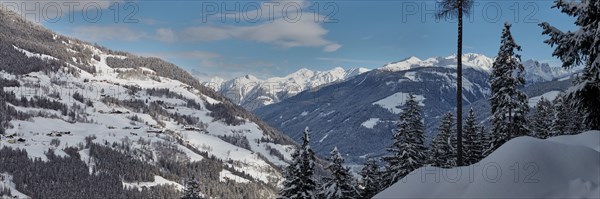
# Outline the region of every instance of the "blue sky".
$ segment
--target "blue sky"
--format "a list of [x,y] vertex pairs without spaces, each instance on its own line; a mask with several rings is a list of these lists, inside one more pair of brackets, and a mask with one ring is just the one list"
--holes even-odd
[[[346,68],[360,67],[373,68],[411,56],[425,57],[454,55],[456,48],[456,24],[454,20],[436,20],[433,14],[435,10],[435,1],[378,0],[310,1],[301,0],[291,1],[158,1],[142,1],[101,1],[87,7],[87,13],[82,11],[87,2],[82,2],[75,12],[66,14],[51,23],[42,16],[41,21],[44,26],[60,33],[103,45],[112,49],[126,51],[141,55],[161,57],[182,67],[205,79],[215,75],[227,78],[249,74],[263,77],[284,75],[302,68],[325,70],[338,66]],[[544,43],[539,22],[546,21],[564,30],[574,28],[573,19],[551,8],[552,1],[478,1],[470,17],[465,19],[464,40],[464,53],[471,52],[493,56],[497,53],[502,25],[507,21],[513,24],[513,35],[523,48],[522,55],[524,59],[535,59],[557,65],[561,64],[551,56],[552,48]],[[42,1],[39,8],[56,9],[47,6],[47,1]],[[101,15],[97,15],[96,7],[100,8]]]

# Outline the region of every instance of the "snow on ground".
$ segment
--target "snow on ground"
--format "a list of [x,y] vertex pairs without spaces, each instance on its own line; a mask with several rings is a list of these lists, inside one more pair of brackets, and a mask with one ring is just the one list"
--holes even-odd
[[[122,58],[95,50],[100,55],[101,61],[90,60],[100,73],[93,75],[81,70],[81,77],[76,77],[62,73],[48,75],[40,72],[29,73],[27,77],[20,77],[20,81],[32,81],[48,90],[58,92],[60,97],[57,101],[67,105],[78,104],[83,107],[87,106],[73,99],[73,93],[78,92],[93,102],[94,108],[85,108],[85,114],[88,119],[94,119],[89,123],[68,123],[69,118],[56,111],[46,109],[14,107],[18,110],[26,112],[43,112],[58,116],[54,118],[34,117],[26,121],[14,120],[10,122],[16,127],[7,131],[7,135],[18,134],[11,142],[5,141],[0,142],[0,147],[7,146],[26,150],[31,158],[39,158],[46,160],[45,152],[50,148],[55,149],[55,153],[62,156],[66,155],[61,149],[70,146],[75,146],[81,143],[85,143],[85,137],[93,135],[97,137],[93,142],[102,143],[106,141],[112,143],[130,139],[132,147],[142,147],[134,141],[141,139],[152,142],[173,142],[175,137],[180,135],[184,142],[200,151],[206,152],[210,155],[214,155],[225,161],[230,160],[234,161],[233,169],[244,172],[261,181],[268,182],[270,178],[280,179],[279,173],[268,163],[264,159],[259,157],[260,152],[267,160],[277,165],[286,166],[286,162],[270,154],[267,146],[281,152],[285,159],[291,159],[291,146],[256,141],[266,136],[256,124],[246,120],[244,124],[236,126],[230,126],[209,116],[210,111],[206,109],[203,102],[214,104],[221,102],[202,94],[198,91],[176,80],[161,77],[159,81],[149,78],[142,78],[127,79],[119,76],[121,69],[116,70],[107,65],[106,61],[108,57]],[[191,131],[184,130],[182,124],[178,124],[172,121],[162,121],[166,124],[165,129],[172,130],[174,134],[164,134],[158,135],[147,132],[151,125],[156,125],[159,121],[147,114],[134,112],[118,105],[104,104],[101,100],[104,96],[108,96],[123,100],[132,98],[150,101],[162,101],[175,108],[166,110],[171,113],[177,113],[197,117],[208,126],[205,132]],[[183,100],[149,95],[143,91],[130,95],[124,85],[134,85],[143,88],[165,88],[186,98],[194,100],[201,105],[201,110],[188,108]],[[244,149],[221,140],[216,136],[242,134],[246,136],[250,144],[250,150]],[[44,89],[24,87],[5,87],[5,91],[15,91],[17,97],[24,96],[30,98],[35,95],[46,95],[50,93],[32,93],[28,91],[40,91]],[[177,144],[178,148],[188,156],[191,161],[201,161],[203,157],[184,146]],[[91,167],[95,163],[89,157],[89,150],[83,150],[79,152],[82,159]],[[54,131],[70,132],[70,134],[57,137],[48,134]],[[128,117],[134,115],[141,118],[142,122],[133,122]],[[15,79],[16,77],[0,71],[0,76]],[[61,140],[58,145],[50,145],[53,139]],[[125,112],[122,114],[110,114],[114,110]],[[14,142],[19,138],[24,138],[26,142]],[[65,83],[56,85],[57,80]],[[143,68],[141,70],[151,70]]]
[[329,135],[330,132],[331,134],[331,130],[325,134],[319,141],[320,143],[324,141]]
[[0,173],[0,190],[7,188],[10,190],[11,196],[5,195],[0,195],[0,199],[9,199],[16,198],[21,199],[30,198],[30,197],[20,192],[16,189],[15,185],[12,181],[13,176],[7,173]]
[[13,45],[13,49],[14,48],[19,51],[24,53],[27,57],[37,57],[42,59],[46,59],[57,60],[57,59],[51,56],[43,54],[28,52],[30,51],[25,50]]
[[529,98],[528,103],[530,107],[535,107],[539,101],[540,101],[542,97],[547,100],[552,101],[562,92],[560,91],[551,91],[546,93],[545,93],[539,96],[537,96]]
[[248,183],[249,181],[249,180],[233,174],[229,171],[227,170],[223,170],[219,173],[219,177],[221,182],[225,182],[226,180],[227,179],[232,180],[239,183]]
[[416,76],[416,72],[406,72],[404,75],[404,77],[412,81],[420,81],[420,79]]
[[301,114],[301,116],[305,116],[309,114],[308,113],[307,111],[303,111]]
[[417,169],[398,182],[377,195],[373,198],[530,198],[600,198],[600,131],[589,131],[576,135],[561,136],[543,140],[530,137],[518,137],[508,142],[480,162],[473,165],[449,169],[444,169],[428,166]]
[[378,118],[371,118],[367,120],[360,125],[364,126],[366,128],[373,129],[373,127],[381,120]]
[[160,176],[155,175],[154,177],[154,181],[150,182],[123,182],[123,186],[126,188],[137,188],[140,190],[144,187],[151,187],[159,185],[172,185],[176,187],[176,189],[180,190],[180,191],[184,190],[184,186],[176,182],[168,180]]
[[[409,93],[398,92],[385,98],[373,103],[373,105],[378,105],[387,110],[393,113],[398,114],[402,112],[402,108],[401,107],[405,104],[408,99],[409,95]],[[424,106],[423,101],[426,99],[421,95],[414,95],[420,106]]]

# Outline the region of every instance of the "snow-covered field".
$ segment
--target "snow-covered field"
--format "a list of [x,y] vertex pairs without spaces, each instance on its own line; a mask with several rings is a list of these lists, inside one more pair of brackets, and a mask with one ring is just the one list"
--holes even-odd
[[[391,112],[397,114],[401,113],[402,111],[401,107],[405,104],[408,99],[410,94],[408,93],[399,92],[394,94],[380,100],[373,103],[373,105],[378,105],[385,109],[386,109]],[[420,106],[426,105],[422,102],[426,99],[421,95],[414,95]]]
[[376,196],[375,198],[527,198],[600,198],[600,131],[589,131],[576,135],[559,136],[544,140],[528,137],[518,137],[508,142],[480,162],[473,165],[449,169],[444,169],[427,166],[416,170]]
[[127,188],[137,188],[140,190],[144,187],[150,187],[160,185],[171,185],[175,187],[176,189],[180,190],[184,190],[184,186],[176,182],[171,181],[164,178],[160,176],[154,176],[154,181],[150,182],[143,182],[123,183],[123,186]]
[[361,124],[363,127],[372,129],[373,127],[377,125],[377,123],[381,120],[378,118],[371,118]]
[[528,103],[529,106],[531,107],[535,107],[539,101],[543,98],[546,100],[552,101],[562,92],[560,91],[551,91],[546,93],[545,93],[539,96],[537,96],[529,98]]

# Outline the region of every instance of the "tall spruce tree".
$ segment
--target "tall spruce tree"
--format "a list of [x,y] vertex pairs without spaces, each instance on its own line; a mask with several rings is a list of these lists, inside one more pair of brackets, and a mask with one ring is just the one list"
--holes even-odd
[[475,114],[473,108],[471,108],[468,113],[465,123],[464,132],[464,144],[465,164],[470,165],[478,162],[483,158],[484,144],[485,140],[484,133],[479,125],[477,125],[476,120]]
[[181,199],[203,199],[202,195],[199,188],[199,182],[195,178],[191,178],[187,180],[185,184],[186,186],[184,193]]
[[563,68],[569,68],[582,65],[584,66],[583,73],[579,80],[567,92],[567,96],[584,115],[583,119],[586,125],[592,129],[600,129],[600,35],[600,1],[596,0],[583,0],[575,1],[555,0],[552,7],[560,9],[564,13],[575,18],[575,25],[580,28],[573,32],[569,31],[563,32],[557,28],[544,22],[539,25],[543,28],[543,35],[547,35],[551,37],[544,42],[555,48],[552,55],[559,58],[563,63]]
[[422,166],[427,161],[426,157],[427,149],[424,144],[424,126],[420,108],[414,96],[411,93],[396,128],[394,130],[393,141],[392,145],[387,150],[391,155],[384,157],[386,164],[385,178],[384,181],[383,188],[387,188],[394,183],[414,170]]
[[377,194],[381,189],[381,173],[378,162],[373,158],[368,158],[363,168],[361,169],[360,174],[362,178],[362,184],[363,188],[360,192],[363,198],[371,198]]
[[535,107],[536,111],[531,120],[530,124],[530,128],[532,135],[538,138],[544,139],[549,137],[553,134],[550,128],[554,119],[553,106],[551,102],[542,97],[538,102]]
[[457,138],[458,144],[457,146],[459,151],[457,154],[456,161],[460,167],[463,163],[462,150],[462,54],[463,20],[463,14],[470,14],[471,8],[472,10],[473,0],[440,0],[439,3],[441,8],[437,14],[436,18],[441,18],[451,16],[456,16],[458,21],[457,48],[457,52],[456,56],[457,60],[457,94],[456,92],[457,105],[456,109],[457,113]]
[[451,168],[456,166],[456,159],[453,157],[456,157],[456,146],[455,148],[456,140],[454,134],[455,133],[454,129],[454,117],[452,113],[447,113],[442,117],[440,126],[438,128],[437,136],[433,139],[430,150],[430,154],[432,158],[430,162],[433,166],[445,168]]
[[520,55],[516,54],[515,50],[520,51],[521,47],[516,43],[510,31],[511,26],[509,23],[505,23],[501,38],[502,38],[500,49],[497,57],[492,66],[492,73],[490,79],[492,94],[490,100],[492,116],[491,120],[492,124],[492,139],[491,148],[494,150],[507,141],[514,137],[525,135],[528,133],[526,118],[529,108],[526,94],[518,89],[523,87],[525,83],[524,74],[524,67],[520,62]]
[[323,184],[321,188],[320,194],[320,198],[325,199],[347,199],[360,198],[358,191],[354,185],[354,181],[350,173],[349,168],[343,166],[344,160],[342,156],[338,150],[336,146],[330,153],[330,159],[329,157],[330,164],[326,168],[332,175],[323,179]]
[[285,174],[285,180],[283,183],[283,188],[280,190],[278,198],[285,199],[313,199],[317,197],[316,190],[316,183],[313,176],[314,172],[314,167],[315,155],[309,144],[310,140],[310,131],[308,127],[306,127],[302,138],[302,146],[292,155],[293,159],[286,169]]

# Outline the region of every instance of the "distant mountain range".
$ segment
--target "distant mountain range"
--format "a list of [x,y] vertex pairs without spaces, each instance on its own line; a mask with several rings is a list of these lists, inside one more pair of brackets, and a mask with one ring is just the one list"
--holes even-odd
[[[379,156],[385,153],[385,149],[390,143],[393,129],[406,99],[409,94],[414,94],[423,106],[425,123],[428,135],[433,135],[439,118],[443,114],[454,110],[456,102],[456,61],[454,56],[429,58],[424,60],[412,57],[396,62],[390,63],[380,68],[311,90],[307,90],[279,102],[255,109],[255,113],[272,126],[277,128],[295,139],[299,139],[301,130],[307,126],[311,127],[316,141],[312,147],[321,155],[325,155],[335,146],[348,155],[347,159],[351,163],[361,162],[365,156]],[[490,92],[488,81],[493,59],[479,54],[465,54],[463,58],[464,62],[463,93],[462,100],[466,110],[472,106],[476,109],[480,121],[484,121],[488,115],[487,98]],[[522,62],[526,67],[527,93],[533,97],[550,91],[566,89],[570,83],[568,80],[573,71],[550,67],[546,64],[531,60]]]
[[251,75],[247,75],[229,80],[225,80],[218,77],[213,78],[208,82],[204,82],[204,84],[225,96],[235,103],[249,110],[253,110],[267,105],[276,103],[293,96],[303,91],[310,89],[315,89],[321,86],[345,80],[368,71],[370,69],[362,68],[345,69],[337,66],[336,68],[326,71],[314,71],[304,68],[283,77],[273,77],[265,79],[260,79]]
[[[358,68],[346,69],[339,67],[326,71],[315,71],[304,68],[283,77],[273,77],[261,79],[251,75],[247,75],[227,80],[217,77],[212,78],[207,82],[203,82],[204,85],[213,89],[230,99],[234,103],[240,105],[249,110],[253,110],[267,105],[274,104],[293,96],[303,91],[311,89],[317,89],[325,85],[341,82],[358,75],[370,71],[370,69],[364,68]],[[452,55],[444,57],[434,57],[423,60],[413,56],[397,62],[391,62],[376,70],[393,72],[404,71],[417,68],[429,67],[456,68],[456,57]],[[558,67],[552,67],[548,64],[533,60],[522,61],[526,69],[525,79],[530,83],[549,81],[572,73],[572,70],[568,70]],[[494,59],[481,54],[471,53],[463,54],[463,67],[470,68],[489,73],[493,64]]]

